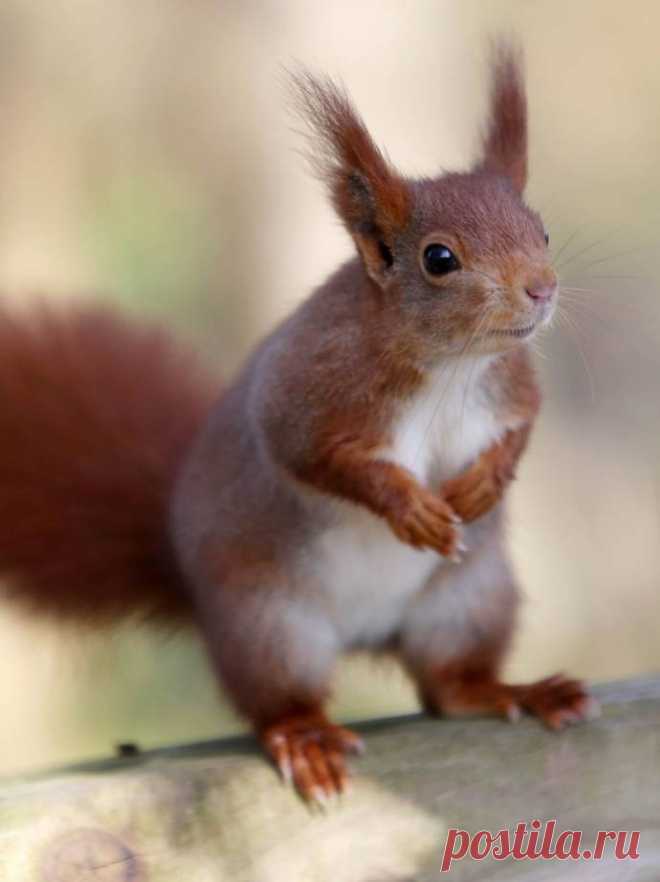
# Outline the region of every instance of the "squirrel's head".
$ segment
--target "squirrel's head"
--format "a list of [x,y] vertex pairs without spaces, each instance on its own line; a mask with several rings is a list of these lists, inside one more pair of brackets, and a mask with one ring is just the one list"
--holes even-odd
[[412,180],[400,175],[377,147],[344,90],[331,81],[304,74],[294,77],[299,106],[314,136],[312,160],[329,189],[333,205],[353,239],[365,269],[386,300],[396,303],[402,322],[414,328],[436,352],[502,351],[529,337],[551,318],[556,299],[557,279],[549,258],[547,235],[540,217],[522,201],[527,174],[526,99],[518,52],[503,43],[494,52],[489,120],[480,157],[469,172]]

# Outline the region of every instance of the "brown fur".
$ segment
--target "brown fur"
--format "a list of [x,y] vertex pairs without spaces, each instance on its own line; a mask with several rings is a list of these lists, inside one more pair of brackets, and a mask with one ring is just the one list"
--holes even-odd
[[58,316],[45,308],[25,318],[3,310],[0,315],[0,570],[12,597],[57,618],[99,622],[137,614],[171,622],[190,612],[166,538],[166,510],[175,473],[187,448],[210,406],[209,385],[189,355],[174,346],[166,333],[124,321],[97,306]]
[[527,179],[527,105],[522,70],[521,52],[509,44],[500,43],[493,46],[492,57],[491,114],[483,145],[483,158],[478,167],[484,170],[507,176],[519,192],[523,192]]
[[316,79],[308,73],[302,73],[292,78],[300,114],[313,134],[312,164],[327,185],[335,208],[362,254],[369,273],[377,277],[381,274],[382,255],[379,250],[379,241],[390,248],[395,235],[409,221],[412,203],[409,190],[401,176],[394,170],[374,143],[362,120],[344,90],[327,78]]

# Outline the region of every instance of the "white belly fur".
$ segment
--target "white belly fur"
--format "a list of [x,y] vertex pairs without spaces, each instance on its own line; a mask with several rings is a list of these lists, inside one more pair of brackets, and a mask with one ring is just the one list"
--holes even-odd
[[[423,588],[432,571],[444,559],[432,550],[418,551],[398,541],[385,522],[362,507],[349,503],[337,502],[338,521],[320,536],[314,554],[325,597],[331,601],[340,641],[345,646],[376,645],[395,631],[411,598]],[[428,486],[456,474],[498,437],[499,426],[479,386],[479,379],[488,362],[466,361],[437,373],[411,402],[403,408],[393,429],[391,446],[378,455],[411,470],[420,482]]]

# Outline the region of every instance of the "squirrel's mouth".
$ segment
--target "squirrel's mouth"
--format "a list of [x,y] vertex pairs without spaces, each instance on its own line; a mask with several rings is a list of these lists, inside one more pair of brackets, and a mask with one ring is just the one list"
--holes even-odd
[[518,338],[524,338],[532,334],[536,328],[536,324],[533,323],[527,326],[516,328],[498,329],[494,329],[488,332],[488,336],[508,336]]

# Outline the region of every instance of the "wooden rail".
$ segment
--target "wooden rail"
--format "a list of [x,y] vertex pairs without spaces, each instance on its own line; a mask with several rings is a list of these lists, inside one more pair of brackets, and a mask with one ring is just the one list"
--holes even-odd
[[[437,721],[418,716],[370,722],[356,727],[364,734],[368,750],[354,765],[355,777],[350,793],[324,813],[309,811],[277,778],[247,737],[166,749],[6,782],[0,791],[0,880],[8,882],[258,882],[420,882],[448,878],[458,882],[524,880],[619,882],[660,879],[660,678],[602,686],[595,690],[604,706],[601,718],[556,736],[529,719],[514,726],[493,720]],[[599,830],[640,831],[639,860],[617,861],[609,848],[603,861],[460,860],[445,874],[440,869],[448,828],[496,831],[534,820],[557,819],[558,830],[581,830],[590,845]]]

